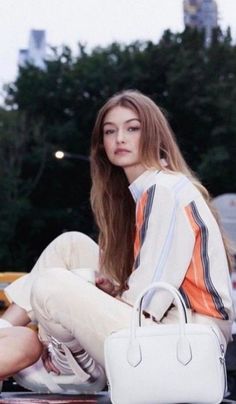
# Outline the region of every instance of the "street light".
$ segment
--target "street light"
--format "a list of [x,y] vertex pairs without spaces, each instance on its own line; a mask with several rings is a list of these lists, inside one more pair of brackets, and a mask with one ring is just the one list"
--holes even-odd
[[89,162],[90,160],[90,158],[86,156],[80,154],[76,154],[67,152],[61,150],[57,150],[54,154],[54,157],[58,159],[69,158],[73,159],[77,159]]
[[63,151],[59,150],[55,152],[54,155],[57,159],[63,159],[65,155]]

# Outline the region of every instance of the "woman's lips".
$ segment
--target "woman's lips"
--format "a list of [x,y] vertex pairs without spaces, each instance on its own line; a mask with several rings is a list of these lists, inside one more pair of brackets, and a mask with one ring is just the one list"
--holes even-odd
[[115,154],[125,154],[130,152],[130,151],[126,149],[119,148],[115,150]]

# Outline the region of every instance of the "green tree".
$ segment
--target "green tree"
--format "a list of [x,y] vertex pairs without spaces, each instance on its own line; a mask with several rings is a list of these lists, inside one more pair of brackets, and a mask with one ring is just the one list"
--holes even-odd
[[[46,64],[46,69],[42,71],[30,65],[21,69],[16,81],[9,86],[6,102],[10,111],[2,111],[4,124],[1,128],[0,137],[2,153],[0,169],[3,173],[3,165],[8,162],[8,174],[1,175],[1,200],[0,213],[4,225],[0,231],[1,248],[0,265],[17,262],[30,266],[45,245],[64,230],[80,230],[95,237],[96,231],[89,206],[90,175],[88,163],[78,160],[67,160],[57,161],[52,155],[58,148],[73,153],[88,156],[92,127],[98,110],[108,97],[121,89],[135,88],[149,95],[165,111],[186,159],[214,196],[224,192],[235,192],[236,183],[234,163],[236,129],[236,47],[232,43],[229,30],[225,35],[219,30],[214,30],[212,43],[209,47],[205,46],[204,34],[188,29],[181,33],[174,34],[167,29],[158,43],[137,41],[127,45],[114,43],[104,48],[98,47],[89,52],[79,43],[77,56],[72,56],[70,49],[66,46],[53,50],[52,57]],[[18,157],[19,131],[16,125],[22,128],[24,152]],[[15,153],[15,166],[6,158],[9,141]],[[10,188],[12,192],[16,186],[14,208],[8,201]],[[12,126],[10,132],[6,123],[9,117]],[[9,222],[12,231],[5,234]],[[14,216],[13,211],[18,218],[11,224]],[[27,235],[22,242],[22,232]]]
[[[45,145],[42,132],[39,124],[29,128],[24,116],[19,116],[18,111],[6,111],[2,109],[0,111],[0,186],[1,190],[0,197],[0,219],[1,223],[0,240],[0,262],[8,262],[7,266],[15,266],[21,265],[21,256],[28,253],[25,243],[21,241],[25,235],[20,238],[16,237],[18,225],[31,210],[31,205],[29,197],[33,190],[37,185],[43,170],[45,159]],[[28,172],[27,167],[30,163],[30,173]]]

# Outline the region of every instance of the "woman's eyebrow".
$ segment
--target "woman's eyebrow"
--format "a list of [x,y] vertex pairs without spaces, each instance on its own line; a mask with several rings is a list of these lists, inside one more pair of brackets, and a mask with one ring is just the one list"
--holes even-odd
[[104,127],[106,125],[111,124],[109,125],[114,125],[114,123],[107,121],[108,122],[104,122],[102,126]]
[[[139,122],[141,122],[140,119],[136,118],[132,118],[127,120],[123,123],[128,123],[135,120]],[[108,124],[113,125],[115,125],[115,123],[107,121],[108,122],[104,122],[103,125],[103,127]]]
[[141,122],[140,119],[136,118],[132,118],[124,122],[127,123],[128,123],[135,120],[139,122]]

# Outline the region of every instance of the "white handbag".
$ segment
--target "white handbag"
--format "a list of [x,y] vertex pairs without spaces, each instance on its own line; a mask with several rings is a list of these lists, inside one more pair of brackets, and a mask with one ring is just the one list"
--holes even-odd
[[[117,404],[146,404],[203,403],[216,404],[222,401],[226,387],[226,376],[224,356],[224,347],[221,343],[218,329],[209,325],[188,323],[186,313],[186,307],[181,295],[174,287],[164,282],[156,282],[144,290],[138,298],[133,308],[130,328],[114,332],[105,339],[105,363],[112,403]],[[167,290],[174,296],[179,316],[179,322],[175,324],[158,324],[153,321],[153,325],[141,326],[141,310],[142,300],[145,294],[154,288]]]

